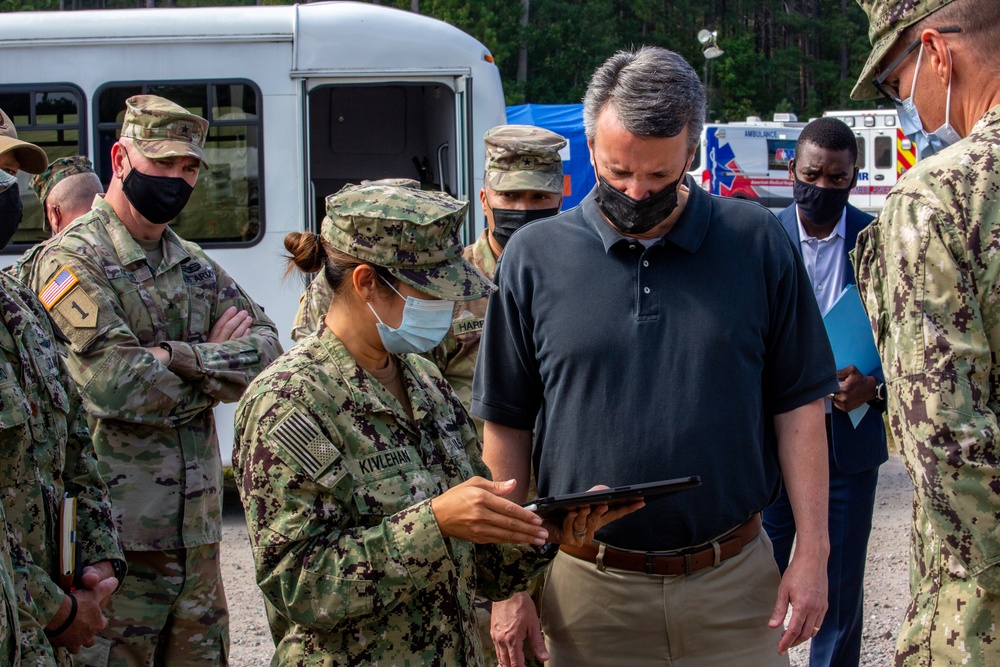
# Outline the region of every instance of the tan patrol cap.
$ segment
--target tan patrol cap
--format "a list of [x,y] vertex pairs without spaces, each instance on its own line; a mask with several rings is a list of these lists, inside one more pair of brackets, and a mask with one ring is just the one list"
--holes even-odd
[[205,168],[210,168],[203,150],[209,127],[207,120],[190,112],[169,100],[155,95],[139,95],[128,98],[126,102],[127,107],[120,136],[133,139],[136,149],[144,156],[151,159],[188,156],[198,158]]
[[490,188],[499,192],[524,191],[537,191],[558,194],[563,193],[563,178],[562,161],[558,151],[568,143],[565,138],[544,128],[526,125],[504,125],[490,129],[485,135],[486,154],[485,179]]
[[911,26],[954,0],[856,0],[868,16],[870,21],[869,36],[873,49],[851,94],[852,98],[858,100],[878,97],[879,93],[872,83],[872,79],[880,73],[880,64],[898,40],[901,33]]
[[38,174],[45,170],[48,164],[48,158],[44,150],[35,145],[18,139],[16,129],[13,123],[3,110],[0,110],[0,155],[14,150],[21,171],[32,174]]

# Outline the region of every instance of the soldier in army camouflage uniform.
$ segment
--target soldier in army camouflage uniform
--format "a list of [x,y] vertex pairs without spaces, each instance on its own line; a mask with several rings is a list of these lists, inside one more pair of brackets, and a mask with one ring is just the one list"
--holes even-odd
[[103,478],[108,483],[129,569],[123,588],[109,606],[110,623],[102,635],[112,643],[109,665],[216,665],[228,662],[228,614],[220,570],[222,469],[212,408],[221,401],[237,401],[252,378],[281,353],[275,326],[224,270],[196,245],[179,238],[167,225],[184,208],[204,161],[207,121],[162,98],[145,95],[128,98],[120,139],[111,149],[112,180],[106,196],[96,199],[92,210],[39,251],[31,285],[67,340],[68,368],[82,395]]
[[90,211],[95,196],[104,192],[103,187],[88,157],[77,155],[58,159],[49,164],[45,171],[31,179],[30,186],[44,208],[45,221],[54,236],[75,219],[84,215]]
[[[496,263],[512,233],[523,225],[558,213],[561,207],[563,187],[562,163],[559,152],[568,142],[560,135],[539,127],[522,125],[506,125],[493,128],[485,133],[486,156],[484,186],[478,194],[487,225],[475,243],[465,249],[463,256],[491,280],[496,269]],[[467,408],[471,406],[473,374],[486,311],[487,298],[456,304],[453,326],[445,340],[433,353],[433,359]],[[482,438],[482,420],[474,417],[479,433]]]
[[501,599],[524,585],[554,553],[545,541],[584,542],[602,524],[628,510],[571,513],[560,527],[551,526],[503,498],[514,485],[488,481],[472,419],[434,365],[417,354],[437,344],[450,326],[453,302],[487,296],[493,285],[463,258],[457,234],[468,206],[445,195],[391,185],[350,186],[328,198],[322,237],[294,233],[294,261],[303,272],[323,271],[336,294],[319,328],[261,374],[248,389],[237,411],[234,468],[246,512],[257,571],[277,649],[271,665],[484,665],[473,606],[474,592]]
[[[103,610],[124,574],[124,561],[112,517],[109,493],[101,479],[81,403],[55,345],[49,317],[32,292],[6,275],[0,274],[0,350],[0,401],[4,428],[0,430],[0,469],[4,481],[2,496],[16,546],[12,554],[22,605],[32,617],[21,624],[21,665],[71,665],[70,652],[77,653],[106,623]],[[75,582],[76,590],[69,593],[67,583],[59,583],[60,507],[66,495],[76,499],[77,540],[81,548],[79,567],[82,577]],[[21,214],[0,216],[0,237],[10,238]],[[19,201],[15,186],[13,200]]]
[[896,183],[878,219],[859,236],[855,253],[858,284],[874,329],[887,381],[890,425],[915,488],[910,569],[911,599],[897,643],[896,665],[1000,665],[1000,462],[1000,366],[996,363],[1000,348],[1000,131],[1000,6],[995,0],[861,0],[870,18],[873,50],[854,91],[855,98],[874,97],[877,90],[898,105],[901,126],[915,144],[921,160]]
[[[34,176],[30,182],[30,186],[42,205],[44,216],[44,222],[55,236],[73,221],[89,212],[92,206],[95,196],[103,193],[103,187],[93,168],[90,159],[85,156],[72,156],[55,160],[40,174]],[[23,254],[7,271],[24,284],[29,284],[35,259],[44,246],[37,244]]]

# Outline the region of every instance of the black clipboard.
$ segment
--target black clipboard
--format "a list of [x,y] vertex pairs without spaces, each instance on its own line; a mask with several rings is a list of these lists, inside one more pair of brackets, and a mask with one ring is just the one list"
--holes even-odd
[[604,504],[611,506],[626,504],[640,499],[651,500],[701,486],[700,476],[685,477],[606,489],[539,498],[522,506],[545,518],[551,519],[571,509]]

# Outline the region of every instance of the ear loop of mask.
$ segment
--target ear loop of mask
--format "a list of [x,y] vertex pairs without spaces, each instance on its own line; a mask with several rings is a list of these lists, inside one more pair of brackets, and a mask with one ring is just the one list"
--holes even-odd
[[[376,280],[380,280],[384,283],[401,298],[406,302],[406,298],[390,283],[383,278],[375,271]],[[370,295],[366,297],[366,304],[375,316],[379,323],[384,324],[377,312],[374,309],[371,303],[371,297]]]

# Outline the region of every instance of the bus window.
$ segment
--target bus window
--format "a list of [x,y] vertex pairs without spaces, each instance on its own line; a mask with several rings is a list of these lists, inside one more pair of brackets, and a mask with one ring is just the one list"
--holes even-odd
[[170,227],[181,237],[208,247],[223,245],[253,245],[261,237],[263,230],[263,195],[261,188],[263,169],[263,155],[261,149],[262,128],[260,114],[260,93],[256,86],[246,81],[172,82],[141,84],[107,84],[98,91],[95,102],[97,147],[94,165],[106,187],[111,178],[110,149],[118,137],[128,97],[139,94],[150,94],[162,96],[207,119],[210,127],[205,146],[206,157],[211,166],[209,170],[202,169],[195,189],[187,206]]
[[875,159],[875,169],[888,169],[893,166],[892,155],[892,146],[893,138],[884,136],[875,137],[874,143]]
[[[16,128],[19,139],[38,145],[45,151],[50,162],[61,157],[86,154],[83,111],[83,94],[77,89],[68,85],[37,85],[0,88],[0,106],[10,118]],[[22,253],[27,247],[47,238],[51,232],[43,226],[42,206],[28,184],[33,176],[22,171],[18,176],[19,188],[23,206],[23,219],[8,248],[11,252]]]

